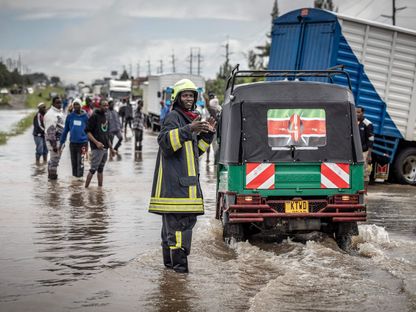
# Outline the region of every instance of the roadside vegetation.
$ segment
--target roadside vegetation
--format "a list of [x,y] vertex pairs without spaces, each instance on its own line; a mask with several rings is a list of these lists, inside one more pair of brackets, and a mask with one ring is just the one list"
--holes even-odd
[[26,107],[31,108],[37,108],[37,106],[40,102],[44,102],[48,108],[49,106],[50,108],[51,100],[50,94],[56,94],[62,96],[64,95],[64,89],[61,87],[45,87],[42,89],[38,89],[40,88],[35,89],[33,93],[32,94],[28,94],[26,100]]
[[4,107],[9,105],[10,101],[10,96],[2,94],[0,94],[0,107]]

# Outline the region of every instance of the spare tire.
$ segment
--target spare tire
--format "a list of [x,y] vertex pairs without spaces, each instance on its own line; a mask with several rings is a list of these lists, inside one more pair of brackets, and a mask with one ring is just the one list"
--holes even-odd
[[397,156],[394,163],[394,175],[397,181],[398,182],[404,184],[416,185],[416,148],[412,147],[408,147],[401,151]]

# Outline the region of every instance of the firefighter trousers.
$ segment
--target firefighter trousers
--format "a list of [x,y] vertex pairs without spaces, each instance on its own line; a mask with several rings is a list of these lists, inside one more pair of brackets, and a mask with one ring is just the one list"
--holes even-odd
[[177,272],[185,273],[188,272],[188,266],[187,257],[190,253],[192,237],[192,230],[197,220],[197,216],[194,214],[174,214],[169,213],[162,215],[162,229],[161,233],[164,265],[167,267],[172,268]]

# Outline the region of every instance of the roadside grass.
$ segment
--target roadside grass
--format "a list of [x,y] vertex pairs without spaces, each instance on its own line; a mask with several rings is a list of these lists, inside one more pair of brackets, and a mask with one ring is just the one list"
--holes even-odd
[[32,125],[34,116],[36,112],[34,112],[29,114],[13,125],[12,129],[8,132],[0,131],[0,145],[7,143],[8,138],[18,135],[22,134],[24,131]]
[[3,106],[8,106],[10,101],[10,97],[7,95],[1,94],[0,97],[0,107]]
[[37,108],[37,105],[41,102],[45,103],[48,109],[51,105],[51,99],[49,96],[51,92],[54,92],[61,96],[63,96],[64,92],[64,89],[60,87],[46,87],[43,89],[36,88],[32,94],[28,94],[26,100],[26,107],[31,108]]

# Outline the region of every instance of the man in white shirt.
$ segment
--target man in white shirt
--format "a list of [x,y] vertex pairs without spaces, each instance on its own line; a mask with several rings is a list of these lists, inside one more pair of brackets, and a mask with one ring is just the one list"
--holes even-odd
[[64,128],[64,116],[61,109],[62,105],[61,97],[57,96],[53,98],[51,107],[45,115],[44,117],[45,131],[45,135],[47,147],[50,154],[50,159],[48,163],[48,178],[51,180],[57,180],[57,168],[59,164],[61,154],[60,151],[60,145],[59,147],[60,138]]

